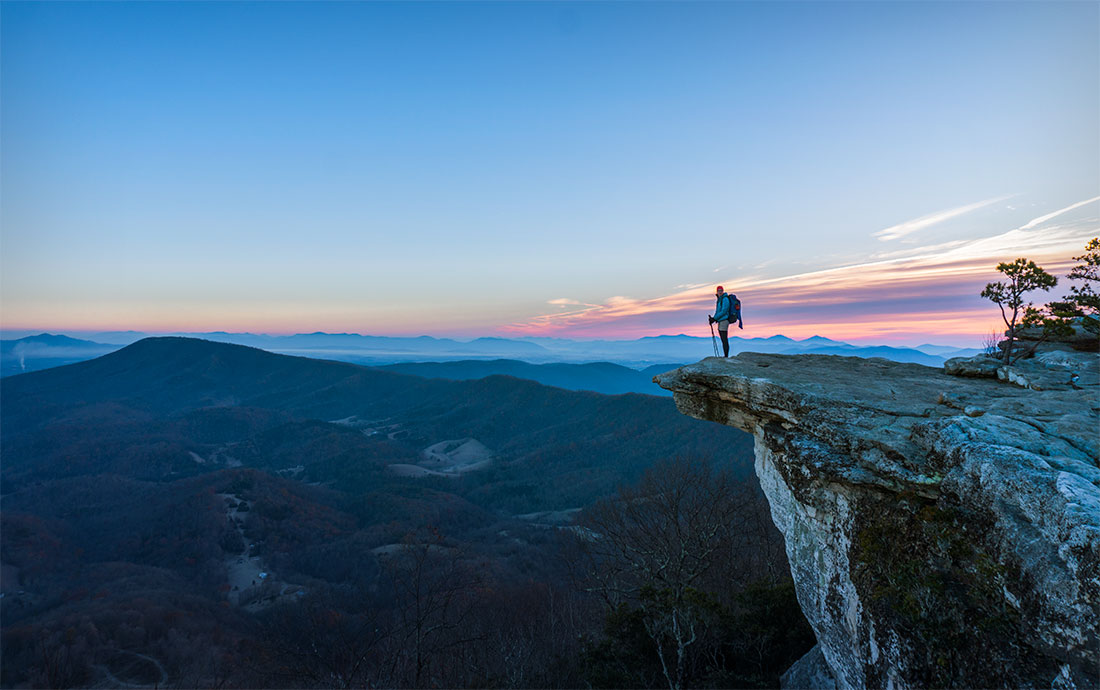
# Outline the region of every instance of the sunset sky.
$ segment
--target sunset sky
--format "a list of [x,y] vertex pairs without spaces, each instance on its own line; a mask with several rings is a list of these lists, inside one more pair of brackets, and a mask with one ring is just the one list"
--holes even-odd
[[822,336],[855,342],[977,344],[999,325],[997,307],[977,297],[998,262],[1028,256],[1060,275],[1100,228],[1100,9],[1097,3],[396,3],[4,3],[0,7],[0,321],[5,330],[345,332],[444,336],[517,335],[618,338],[681,332],[709,336],[706,319],[717,283],[738,294],[745,307],[745,336]]

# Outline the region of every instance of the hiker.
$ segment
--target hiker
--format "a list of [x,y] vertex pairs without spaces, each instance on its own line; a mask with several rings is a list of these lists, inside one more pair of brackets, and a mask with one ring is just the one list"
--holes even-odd
[[725,293],[723,286],[716,286],[716,310],[713,316],[709,317],[709,324],[717,323],[720,336],[722,342],[724,357],[729,357],[729,349],[728,330],[730,322],[736,320],[739,328],[743,329],[743,323],[741,319],[740,302],[734,294]]

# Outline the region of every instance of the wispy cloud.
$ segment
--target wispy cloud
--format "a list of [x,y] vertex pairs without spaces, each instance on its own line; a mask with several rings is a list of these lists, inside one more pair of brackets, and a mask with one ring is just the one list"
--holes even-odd
[[1042,216],[1033,219],[1026,224],[1020,227],[1021,230],[1027,230],[1067,212],[1094,202],[1100,201],[1100,195],[1092,198],[1084,200]]
[[557,298],[555,299],[548,300],[549,304],[560,306],[566,306],[579,305],[582,303],[574,299],[564,298]]
[[884,241],[895,240],[928,227],[938,224],[997,202],[1010,198],[1012,195],[1004,195],[955,208],[944,210],[901,223],[876,232],[872,236]]
[[[839,338],[880,340],[903,339],[908,336],[932,339],[948,337],[978,343],[996,324],[996,312],[978,296],[984,284],[996,278],[995,263],[1025,255],[1054,273],[1063,274],[1087,241],[1100,231],[1096,221],[1081,221],[1032,229],[1018,228],[985,238],[936,244],[876,256],[846,265],[783,276],[741,276],[722,281],[744,301],[747,327],[744,335],[784,334],[795,338],[818,334]],[[621,337],[706,330],[705,316],[713,306],[713,285],[705,283],[646,300],[619,296],[579,309],[539,316],[504,329],[512,333],[612,336]]]

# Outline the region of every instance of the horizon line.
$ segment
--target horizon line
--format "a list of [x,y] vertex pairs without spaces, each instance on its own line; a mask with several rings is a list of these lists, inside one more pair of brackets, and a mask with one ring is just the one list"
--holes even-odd
[[[596,337],[577,337],[522,335],[439,336],[422,333],[414,335],[376,334],[372,333],[313,331],[282,332],[227,331],[223,330],[205,331],[160,330],[148,331],[129,329],[114,330],[17,328],[0,326],[0,340],[15,340],[43,335],[55,335],[72,337],[77,334],[86,338],[98,335],[132,334],[140,337],[134,341],[152,337],[195,337],[207,335],[244,336],[280,338],[315,335],[320,336],[349,336],[369,338],[416,339],[426,338],[438,341],[450,340],[455,342],[468,343],[483,339],[515,341],[536,340],[560,340],[578,342],[633,342],[649,338],[687,337],[705,340],[706,336],[691,335],[683,332],[673,333],[660,333],[630,338]],[[841,344],[851,344],[848,339],[840,339],[818,334],[800,338],[788,336],[782,333],[775,333],[768,335],[749,336],[745,335],[730,335],[729,340],[767,340],[783,338],[800,343],[815,339],[822,339]],[[903,345],[891,345],[880,340],[856,338],[850,340],[873,342],[889,347],[916,347]],[[950,343],[942,346],[965,348],[973,346]],[[929,339],[919,345],[942,345]],[[12,337],[7,336],[13,332],[25,334]]]

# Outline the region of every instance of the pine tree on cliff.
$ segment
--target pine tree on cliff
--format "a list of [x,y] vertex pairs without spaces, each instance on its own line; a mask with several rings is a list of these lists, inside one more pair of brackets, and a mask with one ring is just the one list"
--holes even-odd
[[1073,267],[1067,275],[1068,279],[1080,281],[1080,285],[1070,287],[1071,294],[1064,299],[1076,306],[1082,316],[1086,317],[1085,325],[1095,331],[1100,320],[1100,295],[1094,290],[1094,285],[1100,283],[1100,238],[1092,238],[1086,245],[1084,254],[1073,258],[1080,263]]
[[1075,337],[1079,326],[1096,337],[1100,332],[1100,295],[1094,290],[1094,284],[1100,283],[1100,238],[1094,238],[1086,244],[1084,254],[1072,258],[1079,263],[1071,268],[1066,278],[1080,282],[1070,287],[1071,294],[1064,296],[1062,300],[1049,302],[1041,308],[1026,307],[1021,325],[1027,328],[1040,328],[1043,334],[1039,342],[1049,337]]
[[[1005,364],[1010,364],[1013,346],[1022,315],[1031,308],[1031,304],[1024,302],[1023,295],[1036,289],[1049,290],[1057,284],[1057,278],[1046,271],[1032,261],[1025,258],[1018,258],[1013,263],[999,263],[996,269],[1007,277],[1007,282],[1000,281],[987,284],[980,295],[999,305],[1006,328],[1007,343],[1005,344],[1003,360]],[[1011,310],[1010,317],[1007,310]]]

